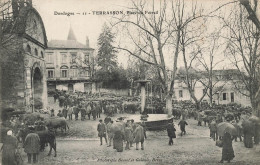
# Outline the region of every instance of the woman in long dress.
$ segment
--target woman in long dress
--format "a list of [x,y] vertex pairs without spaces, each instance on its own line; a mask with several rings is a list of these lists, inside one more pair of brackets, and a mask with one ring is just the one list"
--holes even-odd
[[118,150],[116,151],[119,152],[123,152],[123,144],[124,136],[122,132],[123,131],[116,131],[114,135],[113,141],[114,149]]
[[228,161],[228,163],[235,157],[234,152],[232,145],[232,140],[233,140],[230,134],[226,132],[224,135],[223,140],[222,156],[222,158],[220,162],[221,163],[225,162],[223,161]]

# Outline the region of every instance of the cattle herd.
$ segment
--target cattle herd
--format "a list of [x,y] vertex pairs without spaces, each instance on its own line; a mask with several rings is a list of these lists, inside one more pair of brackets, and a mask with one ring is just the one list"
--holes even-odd
[[[43,150],[48,142],[50,147],[49,156],[53,148],[56,157],[56,133],[58,128],[60,131],[65,132],[69,129],[68,120],[79,120],[79,112],[82,121],[87,120],[86,115],[90,120],[93,116],[93,120],[100,118],[100,114],[103,113],[110,117],[117,113],[135,113],[140,111],[140,102],[139,98],[133,97],[119,97],[111,95],[91,95],[84,93],[68,93],[61,91],[56,91],[53,96],[54,98],[54,102],[58,102],[59,106],[62,110],[56,116],[53,109],[39,110],[35,113],[28,113],[15,111],[14,109],[7,108],[4,116],[1,128],[1,139],[3,139],[8,129],[12,129],[19,139],[19,140],[23,142],[27,134],[32,130],[36,131],[40,137],[41,145],[41,150]],[[208,123],[209,128],[212,129],[211,125],[213,121],[217,123],[224,121],[229,121],[227,122],[235,121],[236,128],[238,128],[240,133],[237,136],[241,138],[241,136],[248,137],[254,137],[256,143],[258,143],[257,139],[260,132],[252,131],[248,133],[245,128],[253,128],[253,130],[259,130],[259,123],[258,125],[249,120],[252,110],[248,107],[242,107],[236,104],[218,105],[209,106],[208,104],[202,104],[199,110],[197,110],[195,105],[189,101],[182,101],[180,102],[174,101],[172,113],[174,118],[177,119],[183,118],[184,119],[193,118],[198,121],[198,125],[201,126],[204,121],[205,127]],[[165,101],[154,97],[153,100],[149,100],[145,110],[145,114],[152,113],[165,113]],[[250,127],[250,123],[245,124],[244,125],[245,121],[253,123]],[[245,144],[245,146],[250,148],[251,146]]]

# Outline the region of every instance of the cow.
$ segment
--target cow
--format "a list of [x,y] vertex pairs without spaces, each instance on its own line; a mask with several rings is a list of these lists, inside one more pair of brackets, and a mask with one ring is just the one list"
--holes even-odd
[[58,127],[59,128],[60,128],[63,133],[63,129],[64,129],[66,133],[66,128],[70,129],[69,128],[69,127],[65,119],[63,118],[51,118],[47,120],[46,121],[45,123],[49,130],[50,129],[55,129],[55,133]]
[[[47,130],[43,131],[36,131],[35,134],[36,132],[39,136],[40,140],[40,151],[44,151],[45,147],[46,144],[49,143],[50,148],[50,152],[49,150],[48,156],[50,156],[53,148],[54,152],[55,151],[54,157],[58,156],[57,155],[56,150],[56,139],[55,135],[51,132]],[[26,128],[20,129],[17,135],[18,140],[19,139],[21,138],[23,144],[24,144],[26,136],[30,133],[34,131],[30,130],[27,126]]]
[[182,110],[176,109],[174,108],[172,111],[172,113],[175,119],[180,119],[182,114],[181,111]]

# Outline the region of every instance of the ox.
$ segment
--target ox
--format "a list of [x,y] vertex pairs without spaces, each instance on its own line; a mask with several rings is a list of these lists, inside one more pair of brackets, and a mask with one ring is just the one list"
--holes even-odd
[[63,133],[63,129],[64,129],[66,133],[66,128],[70,129],[69,128],[69,127],[65,119],[63,118],[51,118],[45,121],[47,122],[45,123],[49,130],[50,129],[55,129],[55,133],[58,127],[59,128],[60,128]]

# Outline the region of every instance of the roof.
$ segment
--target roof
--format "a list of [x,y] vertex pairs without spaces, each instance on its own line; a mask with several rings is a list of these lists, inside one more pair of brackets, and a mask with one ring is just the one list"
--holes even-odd
[[76,40],[76,38],[73,30],[71,26],[69,32],[67,39],[68,40]]
[[52,40],[48,42],[48,47],[51,48],[67,48],[74,49],[72,48],[81,49],[90,49],[87,46],[82,44],[75,40]]
[[36,9],[31,6],[26,6],[20,9],[18,17],[16,19],[16,23],[15,23],[13,28],[16,33],[21,34],[25,34],[26,32],[25,33],[26,27],[26,21],[28,17],[28,14],[31,12],[35,13],[39,19],[40,20],[43,31],[44,41],[44,46],[47,47],[47,38],[45,29],[44,24],[40,15]]

